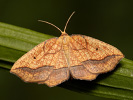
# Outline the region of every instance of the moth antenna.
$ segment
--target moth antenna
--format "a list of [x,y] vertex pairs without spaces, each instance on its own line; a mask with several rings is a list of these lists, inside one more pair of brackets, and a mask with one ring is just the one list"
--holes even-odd
[[49,22],[41,20],[38,20],[38,21],[46,23],[55,27],[56,28],[62,33],[62,30],[60,28],[53,24]]
[[65,26],[64,31],[65,33],[66,28],[68,24],[68,23],[75,12],[75,10],[70,16],[67,21]]

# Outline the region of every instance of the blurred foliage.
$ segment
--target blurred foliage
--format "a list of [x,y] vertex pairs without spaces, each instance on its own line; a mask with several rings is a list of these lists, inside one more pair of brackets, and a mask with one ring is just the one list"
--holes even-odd
[[[59,86],[78,92],[84,92],[87,94],[89,94],[104,97],[116,99],[133,99],[133,94],[132,96],[133,88],[133,83],[132,85],[133,79],[133,61],[127,60],[129,59],[124,58],[117,67],[114,71],[107,74],[103,75],[95,80],[95,81],[90,82],[88,81],[83,81],[69,80],[69,81],[62,84]],[[54,36],[47,35],[30,30],[3,23],[0,23],[0,51],[1,49],[0,56],[0,67],[10,69],[13,63],[20,57],[25,53],[31,49],[37,44],[42,42],[42,41],[52,37]]]
[[[27,29],[22,29],[18,28],[18,35],[14,34],[15,35],[13,39],[4,36],[0,36],[2,44],[0,47],[0,52],[6,52],[0,54],[0,58],[4,59],[0,61],[0,66],[4,66],[6,68],[10,68],[14,62],[26,52],[39,43],[45,40],[54,36],[60,36],[60,32],[53,27],[43,23],[38,22],[37,20],[40,19],[48,21],[56,25],[60,28],[63,29],[67,19],[72,12],[76,11],[69,24],[66,31],[69,35],[74,34],[82,34],[90,36],[101,40],[115,46],[120,49],[127,58],[133,60],[132,54],[133,48],[132,44],[133,42],[133,31],[132,27],[133,19],[133,5],[132,7],[133,1],[131,0],[0,0],[0,22],[10,23],[12,28],[15,27],[11,25],[14,25],[22,27],[27,28]],[[89,94],[85,95],[81,93],[77,93],[77,92],[81,86],[77,85],[79,87],[77,91],[73,92],[59,87],[49,88],[44,85],[26,84],[19,79],[15,76],[10,74],[6,69],[0,69],[0,98],[6,100],[12,99],[16,100],[20,99],[30,99],[35,100],[37,99],[42,100],[47,99],[51,100],[55,99],[62,100],[74,100],[72,99],[83,100],[89,99],[92,100],[104,100],[104,98],[96,97],[88,95]],[[113,72],[102,75],[99,76],[99,79],[105,76],[114,78],[113,74],[111,74],[116,72]],[[11,31],[9,27],[9,30],[3,33],[11,33],[7,35],[14,35]],[[125,85],[126,80],[120,81],[120,85]],[[127,69],[127,71],[128,72],[124,71],[123,74],[127,75],[131,71]],[[26,32],[35,34],[38,36],[32,35],[27,36]],[[120,73],[122,72],[119,68],[120,65],[118,65],[118,69],[115,69]],[[42,35],[37,32],[46,33],[50,35]],[[15,39],[17,41],[13,46],[12,43]],[[121,75],[118,75],[120,79],[113,79],[116,80],[121,80]],[[22,38],[18,43],[17,38]],[[77,84],[75,81],[70,84]],[[127,61],[123,59],[121,63]],[[103,83],[97,83],[99,84],[108,85]],[[27,30],[28,29],[36,30],[32,31]],[[122,67],[125,71],[126,67]],[[20,34],[24,32],[26,34]],[[83,83],[84,85],[89,83]],[[7,47],[12,46],[13,48]],[[108,80],[110,84],[111,81]],[[82,83],[79,82],[77,83],[82,84]],[[83,88],[87,87],[85,85]],[[101,90],[102,87],[98,89]],[[72,87],[71,89],[75,91]],[[126,91],[122,92],[125,93]]]

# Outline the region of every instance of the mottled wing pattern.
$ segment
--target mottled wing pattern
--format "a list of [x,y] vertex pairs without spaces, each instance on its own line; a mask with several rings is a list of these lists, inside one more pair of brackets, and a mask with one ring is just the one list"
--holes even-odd
[[15,63],[12,68],[10,72],[15,74],[25,81],[26,82],[30,82],[45,83],[49,86],[51,87],[59,84],[69,78],[69,72],[67,66],[67,62],[63,53],[62,48],[62,40],[57,38],[51,38],[53,39],[45,40],[47,41],[41,43],[35,47],[23,56],[17,61]]
[[86,80],[94,80],[96,78],[98,74],[113,70],[119,61],[124,57],[122,53],[116,48],[108,44],[101,41],[87,36],[81,35],[72,35],[70,41],[70,70],[73,77],[77,79]]
[[44,83],[51,87],[59,84],[68,79],[70,72],[73,77],[73,78],[83,80],[94,80],[97,76],[98,74],[103,73],[110,71],[114,69],[116,65],[124,56],[118,49],[108,44],[93,38],[87,36],[81,35],[74,35],[70,36],[66,35],[68,36],[62,36],[58,38],[53,38],[41,43],[35,47],[23,56],[17,61],[15,63],[12,68],[10,72],[15,74],[25,81],[26,82],[36,82],[40,84],[44,84]]

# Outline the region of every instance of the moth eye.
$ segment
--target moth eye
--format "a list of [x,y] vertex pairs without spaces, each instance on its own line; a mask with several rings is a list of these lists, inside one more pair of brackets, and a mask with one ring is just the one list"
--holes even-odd
[[98,49],[99,48],[96,48],[96,52]]
[[36,57],[33,58],[36,59]]

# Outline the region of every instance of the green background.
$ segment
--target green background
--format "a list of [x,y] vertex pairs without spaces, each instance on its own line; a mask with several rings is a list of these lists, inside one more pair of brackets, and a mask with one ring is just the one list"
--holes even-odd
[[[133,34],[133,0],[0,0],[0,22],[3,22],[14,25],[30,29],[47,34],[56,36],[60,36],[60,32],[55,28],[47,24],[36,21],[42,19],[50,22],[54,24],[63,30],[66,22],[68,18],[73,11],[77,11],[72,18],[69,23],[66,31],[69,35],[74,34],[82,34],[90,36],[96,38],[113,45],[118,48],[122,51],[126,58],[133,60],[132,54],[133,48],[133,38],[132,40]],[[103,100],[103,98],[91,96],[81,93],[74,92],[63,88],[59,87],[50,88],[44,85],[40,85],[22,82],[19,78],[9,73],[10,70],[0,69],[0,100],[28,100],[51,100],[55,99],[62,100],[74,100],[72,99],[81,100],[95,100],[99,99]]]

